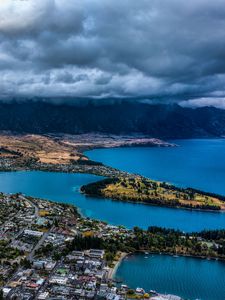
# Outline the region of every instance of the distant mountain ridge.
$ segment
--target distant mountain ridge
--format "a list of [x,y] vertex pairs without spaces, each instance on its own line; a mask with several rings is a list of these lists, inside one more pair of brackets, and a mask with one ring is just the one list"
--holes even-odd
[[209,137],[219,137],[225,135],[225,111],[211,107],[199,108],[194,109],[181,107],[178,105],[152,105],[135,102],[124,102],[107,105],[96,105],[89,103],[83,106],[73,106],[64,104],[58,105],[42,102],[25,102],[19,103],[16,102],[12,103],[0,103],[0,130],[6,130],[21,133],[67,133],[74,134],[94,132],[113,134],[140,134],[160,138],[186,138]]

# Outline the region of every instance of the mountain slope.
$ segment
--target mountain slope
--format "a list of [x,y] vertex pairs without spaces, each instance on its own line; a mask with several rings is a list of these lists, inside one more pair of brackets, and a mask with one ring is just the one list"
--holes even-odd
[[84,106],[57,105],[41,102],[29,102],[18,103],[14,102],[9,104],[3,103],[0,104],[0,130],[9,130],[17,132],[36,133],[54,133],[59,132],[75,134],[79,133],[96,132],[118,134],[130,134],[132,133],[148,135],[153,137],[168,138],[214,137],[225,135],[225,111],[210,107],[193,109],[189,108],[183,108],[177,105],[150,105],[142,103],[132,102],[125,102],[108,105],[94,105],[92,102]]

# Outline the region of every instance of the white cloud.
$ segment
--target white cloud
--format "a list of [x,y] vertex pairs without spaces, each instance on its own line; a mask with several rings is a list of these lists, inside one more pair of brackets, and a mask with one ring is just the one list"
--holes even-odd
[[210,98],[205,97],[201,98],[193,99],[185,101],[181,101],[179,104],[184,107],[196,107],[194,108],[201,107],[210,107],[212,106],[221,109],[225,109],[225,98]]

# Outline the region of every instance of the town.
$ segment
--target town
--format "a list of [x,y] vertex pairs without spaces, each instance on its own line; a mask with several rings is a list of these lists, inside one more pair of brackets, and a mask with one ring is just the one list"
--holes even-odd
[[[111,239],[113,240],[131,238],[134,232],[121,227],[112,226],[103,222],[86,219],[79,216],[75,207],[59,203],[28,197],[21,194],[7,195],[0,193],[0,201],[1,228],[0,233],[0,256],[1,262],[0,273],[1,299],[94,299],[121,300],[129,298],[164,299],[177,300],[182,298],[171,295],[161,295],[154,292],[149,293],[138,287],[134,291],[123,284],[119,285],[113,278],[113,274],[115,261],[120,259],[123,253],[116,251],[116,256],[104,249],[99,249],[99,241]],[[96,245],[97,249],[88,246]]]

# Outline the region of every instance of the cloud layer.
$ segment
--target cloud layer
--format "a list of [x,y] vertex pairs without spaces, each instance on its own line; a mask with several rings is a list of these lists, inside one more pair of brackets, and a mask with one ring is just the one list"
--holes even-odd
[[125,0],[121,1],[109,0],[78,0],[74,1],[56,0],[0,0],[0,85],[1,97],[24,96],[64,96],[101,98],[106,97],[141,97],[149,99],[158,99],[175,101],[207,97],[216,101],[225,96],[225,5],[224,0],[169,0]]

